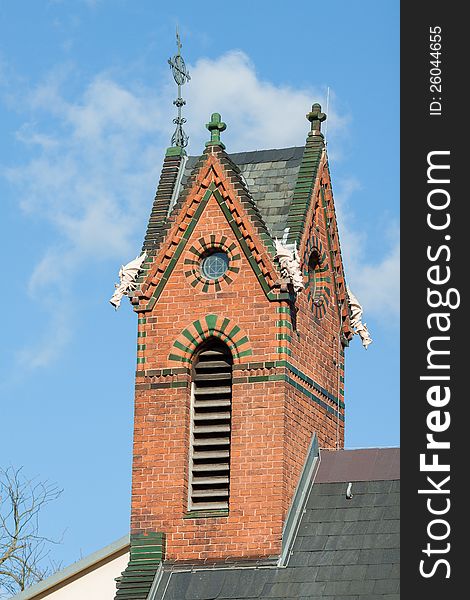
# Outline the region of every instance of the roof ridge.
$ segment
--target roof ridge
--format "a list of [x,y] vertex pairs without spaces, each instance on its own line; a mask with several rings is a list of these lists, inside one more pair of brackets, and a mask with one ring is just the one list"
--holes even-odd
[[[150,257],[145,261],[150,265],[154,256],[158,253],[164,240],[169,230],[179,214],[186,198],[190,190],[203,163],[204,154],[199,156],[197,161],[193,168],[190,176],[182,187],[174,205],[170,211],[170,203],[173,192],[174,186],[177,180],[177,173],[173,178],[171,193],[166,200],[166,212],[163,212],[161,208],[158,216],[161,220],[155,233],[151,249],[147,249],[144,242],[144,248]],[[154,214],[153,209],[148,227],[150,228]],[[184,168],[184,163],[180,162],[178,169]],[[146,238],[148,237],[148,232]]]
[[166,236],[167,232],[177,218],[190,191],[200,169],[209,155],[215,155],[225,170],[231,170],[235,174],[231,176],[237,179],[237,182],[231,182],[249,216],[252,217],[253,223],[258,233],[270,254],[274,256],[275,250],[273,239],[264,219],[246,183],[246,181],[238,165],[232,160],[231,156],[220,146],[208,146],[197,159],[195,164],[192,168],[191,173],[187,180],[182,185],[180,193],[171,211],[166,217],[165,221],[160,227],[152,248],[153,254],[156,254]]
[[[280,148],[274,148],[251,150],[235,152],[225,152],[237,165],[242,164],[246,164],[249,162],[264,162],[263,160],[259,161],[246,161],[234,160],[235,156],[238,160],[238,158],[245,156],[251,158],[261,157],[263,154],[267,161],[270,155],[277,156],[276,160],[287,160],[287,156],[289,155],[293,158],[297,153],[300,160],[305,146],[292,146]],[[198,158],[200,155],[188,155],[188,159],[191,161]]]
[[304,149],[302,158],[287,219],[286,226],[289,230],[288,237],[288,241],[300,243],[304,229],[307,214],[315,184],[321,159],[325,149],[325,145],[323,136],[319,131],[317,135],[309,132]]
[[268,251],[273,257],[275,253],[275,249],[272,237],[255,201],[248,187],[245,179],[239,167],[233,161],[229,155],[221,147],[213,147],[217,149],[217,157],[225,169],[228,166],[235,174],[238,180],[238,184],[232,185],[239,196],[241,202],[248,214],[251,218],[259,236],[260,236]]
[[181,169],[185,162],[183,159],[185,155],[184,151],[178,153],[169,151],[174,148],[168,150],[164,158],[159,180],[151,210],[143,245],[142,252],[146,251],[149,256],[154,254],[166,222],[166,219],[177,180]]

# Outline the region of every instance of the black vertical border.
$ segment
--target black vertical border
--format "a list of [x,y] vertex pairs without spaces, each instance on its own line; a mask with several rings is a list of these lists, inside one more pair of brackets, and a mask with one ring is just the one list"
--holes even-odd
[[[470,112],[468,99],[470,29],[463,14],[465,4],[430,0],[425,3],[401,2],[401,106],[400,123],[401,145],[401,438],[402,474],[401,597],[435,599],[466,597],[469,592],[466,585],[467,559],[466,540],[470,533],[470,524],[464,508],[467,503],[466,481],[470,482],[466,424],[467,406],[470,400],[465,384],[466,372],[470,370],[467,357],[470,328],[466,314],[470,250],[470,198],[465,179],[470,172],[470,150],[466,150]],[[442,357],[441,363],[450,364],[450,382],[451,398],[448,405],[440,411],[450,411],[450,429],[434,437],[451,442],[450,449],[439,451],[439,462],[450,464],[450,473],[425,473],[420,470],[419,456],[426,451],[427,417],[432,408],[427,402],[426,391],[433,383],[420,380],[420,375],[431,374],[427,368],[427,340],[438,331],[428,328],[427,316],[436,311],[450,313],[451,325],[449,332],[440,334],[450,336],[450,355]],[[427,182],[428,152],[448,149],[451,156],[440,161],[450,161],[450,185],[440,185],[450,193],[451,201],[448,210],[452,222],[446,231],[433,231],[427,224],[427,196],[432,186]],[[461,305],[455,309],[428,307],[427,288],[440,289],[428,282],[427,269],[435,264],[452,269],[449,283],[440,286],[442,293],[451,286],[459,291]],[[441,94],[430,90],[430,81],[430,28],[441,27]],[[427,526],[435,517],[427,509],[428,496],[436,509],[444,507],[448,496],[451,503],[449,512],[442,516],[450,525],[449,537],[439,542],[428,538]],[[431,489],[426,476],[432,476],[437,484],[449,474],[451,479],[442,489],[450,489],[450,494],[418,494],[419,489]],[[436,262],[429,262],[426,249],[431,246],[433,256],[440,245],[448,245],[451,253],[449,261],[444,249]],[[430,114],[430,104],[435,96],[442,104],[441,114]],[[436,567],[434,575],[425,579],[419,572],[420,560],[425,560],[423,569],[429,574]],[[445,533],[445,525],[434,525],[432,530],[437,536]],[[429,542],[433,551],[429,557],[423,552]],[[435,564],[441,558],[449,562],[450,578],[446,564]],[[449,542],[450,550],[441,553]],[[436,216],[444,218],[445,211]]]

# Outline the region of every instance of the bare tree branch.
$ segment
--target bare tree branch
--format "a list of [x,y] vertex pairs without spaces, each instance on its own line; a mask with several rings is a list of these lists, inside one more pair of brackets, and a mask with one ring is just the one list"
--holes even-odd
[[38,481],[26,478],[23,474],[22,468],[17,469],[10,467],[6,469],[0,469],[0,598],[8,598],[50,575],[61,567],[50,560],[51,545],[61,542],[42,535],[39,526],[39,517],[41,509],[50,502],[57,499],[63,491],[55,485],[47,481]]

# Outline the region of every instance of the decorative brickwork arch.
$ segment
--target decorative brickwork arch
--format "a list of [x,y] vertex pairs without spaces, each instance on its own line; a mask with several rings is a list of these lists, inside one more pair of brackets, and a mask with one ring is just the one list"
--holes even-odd
[[244,357],[252,355],[251,345],[248,337],[242,329],[230,319],[213,314],[210,314],[195,321],[181,332],[173,344],[171,351],[168,357],[169,361],[186,364],[191,362],[193,353],[200,344],[206,340],[215,337],[220,339],[227,345],[231,352],[235,363],[241,362]]
[[[313,234],[307,241],[304,253],[303,262],[303,273],[306,279],[306,291],[309,303],[316,317],[321,318],[325,313],[329,303],[331,291],[330,289],[331,283],[331,277],[327,274],[329,269],[326,252],[323,248],[321,241]],[[312,274],[309,268],[313,255],[317,259],[312,282]]]

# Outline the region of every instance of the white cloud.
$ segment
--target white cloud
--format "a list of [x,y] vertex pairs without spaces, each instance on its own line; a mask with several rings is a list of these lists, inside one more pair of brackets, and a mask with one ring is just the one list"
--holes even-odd
[[377,262],[363,264],[354,270],[352,275],[355,287],[358,292],[366,310],[385,321],[387,316],[395,318],[398,317],[400,307],[399,302],[400,282],[399,278],[400,272],[400,249],[398,237],[397,235],[391,247],[383,259]]
[[[24,143],[30,159],[24,164],[3,169],[4,174],[17,188],[21,210],[29,217],[43,220],[54,233],[52,238],[46,240],[42,256],[34,267],[28,283],[29,293],[36,302],[42,302],[52,317],[46,331],[54,330],[54,336],[45,335],[36,348],[22,351],[21,358],[35,368],[51,364],[73,335],[67,310],[80,310],[79,306],[67,306],[75,296],[72,286],[88,289],[87,280],[94,265],[102,261],[113,262],[113,274],[120,265],[135,257],[141,243],[159,174],[164,149],[168,145],[173,129],[175,87],[170,78],[154,87],[160,91],[131,84],[124,85],[106,73],[99,74],[70,100],[67,83],[71,74],[69,66],[55,70],[42,84],[23,96],[28,117],[17,133],[17,139]],[[233,51],[213,60],[201,59],[191,69],[191,82],[182,89],[187,103],[184,113],[188,120],[186,128],[191,137],[190,154],[200,154],[209,135],[204,126],[212,112],[220,112],[228,127],[223,136],[229,152],[262,148],[302,145],[309,128],[305,116],[314,100],[324,103],[322,89],[298,89],[261,80],[246,54]],[[351,281],[373,311],[382,302],[390,302],[385,268],[391,280],[395,278],[395,254],[391,254],[378,265],[366,259],[364,235],[348,225],[349,214],[341,229],[345,253],[351,254]],[[328,132],[332,139],[347,135],[348,117],[335,111],[335,100],[332,94]],[[382,276],[385,283],[380,295],[368,285],[369,278]],[[110,296],[113,290],[114,280],[110,280]],[[344,193],[353,192],[345,184]]]
[[62,303],[57,302],[55,303],[47,303],[47,308],[49,315],[49,320],[48,327],[45,329],[41,338],[22,348],[18,353],[17,357],[22,368],[33,369],[47,367],[60,357],[72,337],[70,311]]
[[20,206],[26,214],[44,219],[55,226],[57,237],[33,273],[31,290],[34,291],[41,280],[51,280],[50,273],[45,277],[45,265],[55,264],[60,276],[65,278],[85,260],[94,255],[98,260],[125,259],[134,252],[134,236],[141,227],[149,205],[161,158],[161,147],[153,144],[152,133],[158,139],[159,125],[162,121],[158,108],[158,101],[149,93],[137,94],[100,75],[94,79],[76,102],[68,102],[61,93],[59,80],[51,81],[33,91],[29,99],[31,108],[41,114],[47,111],[48,127],[53,129],[53,134],[43,134],[30,123],[25,123],[17,134],[18,140],[37,147],[31,150],[32,157],[27,164],[7,169],[3,172],[20,191]]
[[16,133],[16,138],[21,142],[27,145],[35,146],[35,145],[39,146],[43,149],[47,150],[57,146],[58,142],[52,136],[36,132],[30,123],[24,123]]
[[400,294],[400,249],[398,224],[392,221],[387,230],[383,232],[383,245],[380,252],[369,252],[367,231],[356,214],[352,213],[350,200],[357,192],[361,191],[361,184],[356,178],[350,178],[335,182],[335,201],[342,252],[348,284],[364,308],[364,319],[367,320],[367,314],[380,318],[381,322],[387,322],[386,315],[396,324],[400,308],[399,298]]
[[[199,148],[208,139],[205,130],[201,129],[201,125],[207,123],[212,112],[220,112],[228,130],[223,135],[228,151],[234,152],[270,148],[296,146],[304,143],[308,130],[308,123],[305,117],[313,102],[320,102],[325,109],[325,87],[302,89],[295,89],[286,85],[277,85],[259,78],[254,66],[247,55],[239,51],[231,51],[214,60],[202,59],[191,69],[191,81],[184,89],[184,96],[187,100],[191,116],[188,125],[193,147],[195,142]],[[338,114],[334,108],[334,95],[328,117],[328,134],[334,136],[347,126],[348,116]]]
[[[53,234],[44,240],[44,250],[29,278],[28,290],[33,301],[41,304],[50,316],[43,338],[30,344],[19,354],[22,364],[41,368],[53,362],[72,337],[73,329],[69,324],[67,303],[72,302],[74,286],[88,289],[87,278],[93,276],[93,267],[103,261],[114,261],[116,273],[119,265],[134,257],[141,242],[140,237],[144,230],[162,157],[161,131],[167,121],[161,115],[159,99],[151,91],[144,89],[133,90],[118,83],[105,75],[96,76],[78,97],[70,101],[66,96],[67,70],[59,69],[25,98],[26,110],[31,120],[24,123],[17,132],[17,139],[24,144],[29,160],[24,164],[3,168],[3,173],[16,188],[19,207],[27,216],[44,222]],[[114,281],[110,279],[109,286],[112,295]]]

